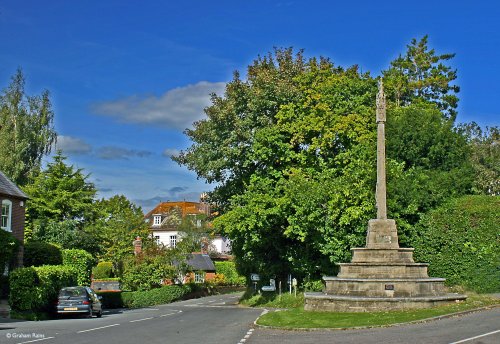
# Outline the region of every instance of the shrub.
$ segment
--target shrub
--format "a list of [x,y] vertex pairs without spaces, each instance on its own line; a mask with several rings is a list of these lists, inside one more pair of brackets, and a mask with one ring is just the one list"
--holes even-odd
[[146,291],[154,288],[158,288],[162,286],[162,281],[166,279],[172,279],[175,275],[176,272],[174,267],[158,261],[159,262],[133,262],[126,266],[125,270],[122,277],[122,285],[125,290],[138,291]]
[[109,278],[114,277],[113,272],[113,263],[111,262],[99,262],[96,267],[95,266],[92,270],[92,274],[94,279],[105,279]]
[[78,285],[90,285],[90,276],[92,268],[95,262],[94,258],[91,254],[84,250],[78,249],[66,249],[62,251],[63,265],[67,266],[71,266],[75,268],[78,272],[77,281]]
[[168,303],[181,299],[192,291],[191,285],[170,285],[145,291],[126,292],[122,293],[122,299],[124,307],[133,308],[137,308]]
[[415,257],[417,261],[430,263],[429,268],[429,275],[447,278],[447,285],[460,285],[477,292],[500,292],[500,271],[499,267],[500,255],[498,239],[498,231],[500,220],[500,196],[466,196],[451,201],[426,215],[417,226],[411,244],[415,249]]
[[9,232],[0,229],[0,243],[2,243],[2,248],[0,251],[0,270],[8,264],[11,268],[17,254],[19,245],[19,241]]
[[304,291],[306,291],[319,292],[323,290],[324,284],[322,280],[305,280],[302,286]]
[[133,308],[138,308],[161,304],[170,303],[174,301],[182,299],[193,292],[198,291],[199,287],[189,284],[185,285],[174,285],[164,286],[146,291],[107,292],[97,292],[98,295],[102,296],[102,301],[105,308],[118,308],[122,307]]
[[45,265],[47,266],[19,268],[11,272],[10,277],[10,288],[9,303],[12,309],[16,311],[51,311],[56,300],[59,291],[62,287],[76,285],[78,272],[73,267],[67,266],[55,266]]
[[24,246],[24,266],[30,266],[53,265],[58,265],[62,264],[62,254],[60,248],[57,246],[49,243],[38,241],[28,241]]
[[[216,280],[220,281],[222,285],[243,286],[246,284],[246,278],[239,275],[236,269],[235,263],[231,261],[216,262],[216,260],[215,264],[217,275],[216,275]],[[223,275],[222,278],[217,276],[218,275]]]

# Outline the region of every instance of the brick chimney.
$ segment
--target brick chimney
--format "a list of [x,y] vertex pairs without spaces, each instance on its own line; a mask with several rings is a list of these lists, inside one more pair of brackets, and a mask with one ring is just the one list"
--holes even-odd
[[142,241],[140,237],[138,235],[135,240],[133,242],[134,250],[134,254],[137,255],[141,253],[142,251]]

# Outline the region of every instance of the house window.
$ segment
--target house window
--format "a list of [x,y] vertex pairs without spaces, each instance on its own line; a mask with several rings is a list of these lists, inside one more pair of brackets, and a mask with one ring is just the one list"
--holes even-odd
[[175,248],[177,243],[177,235],[171,235],[170,238],[170,247]]
[[205,281],[205,273],[203,272],[195,272],[195,283],[204,283]]
[[155,215],[153,219],[153,226],[160,226],[161,224],[161,215]]
[[160,245],[161,244],[160,237],[161,236],[154,236],[155,241],[157,245]]
[[11,231],[11,227],[12,207],[12,202],[8,200],[2,200],[1,207],[1,228],[7,231]]

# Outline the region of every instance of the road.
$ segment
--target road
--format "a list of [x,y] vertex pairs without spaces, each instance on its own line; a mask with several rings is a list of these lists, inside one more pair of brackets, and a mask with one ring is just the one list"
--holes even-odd
[[192,344],[196,343],[209,344],[274,344],[295,343],[300,344],[315,343],[410,343],[452,343],[481,344],[500,343],[500,308],[424,323],[371,329],[331,331],[283,331],[254,327],[254,321],[264,310],[239,307],[237,303],[240,294],[229,294],[213,296],[147,308],[132,310],[113,310],[105,312],[103,318],[74,318],[35,322],[25,321],[11,321],[0,324],[0,343],[81,344],[85,343],[100,344],[140,344],[159,343]]

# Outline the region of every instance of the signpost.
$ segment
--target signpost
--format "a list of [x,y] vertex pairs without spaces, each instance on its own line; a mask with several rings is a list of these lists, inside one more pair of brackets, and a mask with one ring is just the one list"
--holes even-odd
[[255,273],[252,273],[250,276],[250,278],[254,285],[254,290],[256,293],[257,289],[257,282],[260,281],[260,275]]

